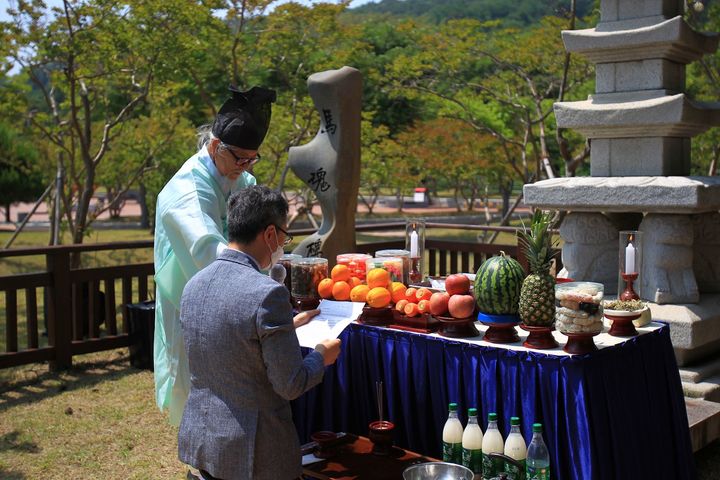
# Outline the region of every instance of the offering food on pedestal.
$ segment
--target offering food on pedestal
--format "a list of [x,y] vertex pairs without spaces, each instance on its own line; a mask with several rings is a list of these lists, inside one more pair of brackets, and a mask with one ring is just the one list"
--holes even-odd
[[556,300],[556,328],[562,333],[600,333],[603,328],[603,310],[602,301],[604,292],[602,284],[591,282],[571,282],[556,286],[555,296]]
[[460,295],[467,294],[470,290],[470,282],[469,278],[465,275],[461,274],[450,274],[445,280],[445,288],[446,292],[450,295]]
[[292,287],[292,296],[296,299],[319,299],[318,287],[321,281],[327,277],[328,273],[328,264],[327,259],[314,257],[312,258],[302,258],[293,260],[291,265]]
[[381,269],[387,271],[389,275],[388,282],[384,286],[389,288],[390,282],[403,282],[403,259],[396,257],[386,257],[384,258],[371,258],[366,260],[366,267],[368,274],[367,284],[370,285],[371,281],[369,277],[371,271],[374,270]]
[[429,308],[432,315],[446,315],[448,312],[448,307],[450,296],[447,292],[436,292],[431,295]]
[[551,262],[553,255],[551,234],[549,230],[552,217],[552,213],[535,210],[529,231],[520,232],[519,242],[528,261],[530,273],[523,282],[520,293],[519,306],[518,310],[523,323],[530,326],[552,326],[555,316],[555,279],[550,273]]
[[491,257],[482,264],[476,274],[474,292],[480,311],[487,314],[496,315],[512,315],[518,313],[518,308],[521,286],[525,277],[525,272],[517,261],[501,252],[500,256]]

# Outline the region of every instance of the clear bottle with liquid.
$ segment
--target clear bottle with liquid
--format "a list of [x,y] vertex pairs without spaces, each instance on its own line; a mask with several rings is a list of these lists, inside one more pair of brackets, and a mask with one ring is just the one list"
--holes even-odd
[[483,434],[478,422],[477,413],[477,408],[470,408],[468,411],[468,423],[462,435],[462,465],[468,468],[479,478],[482,473],[482,450]]
[[443,461],[452,463],[461,464],[462,458],[462,447],[463,427],[458,417],[457,410],[458,407],[456,403],[449,403],[449,413],[448,418],[444,426],[442,435],[443,453]]
[[509,435],[505,441],[504,450],[505,455],[517,461],[521,464],[520,468],[508,462],[504,462],[504,471],[512,478],[516,480],[525,480],[526,460],[527,450],[525,441],[520,430],[520,421],[519,417],[511,417],[511,427]]
[[542,425],[539,423],[533,423],[533,437],[527,449],[526,470],[526,480],[550,480],[550,461],[549,452],[544,442],[542,435]]
[[497,413],[488,413],[488,427],[483,437],[482,446],[483,469],[482,476],[483,480],[487,480],[494,479],[504,468],[504,461],[501,459],[493,458],[488,455],[491,453],[504,453],[504,444],[502,435],[499,430],[497,424]]

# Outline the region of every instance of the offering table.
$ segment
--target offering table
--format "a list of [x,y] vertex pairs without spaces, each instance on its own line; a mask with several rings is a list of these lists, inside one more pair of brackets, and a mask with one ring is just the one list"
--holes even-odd
[[[640,335],[625,340],[602,333],[594,338],[599,350],[588,355],[569,355],[561,350],[566,338],[556,332],[559,348],[534,352],[521,346],[527,333],[520,331],[520,343],[505,345],[489,344],[480,336],[473,339],[447,339],[434,334],[420,334],[352,323],[341,335],[343,351],[336,365],[327,370],[323,382],[293,403],[294,419],[302,442],[306,442],[312,432],[320,430],[345,431],[367,436],[368,424],[378,417],[374,383],[380,379],[385,385],[386,416],[395,424],[395,445],[434,457],[441,457],[441,437],[449,402],[457,402],[463,415],[471,407],[477,407],[484,431],[488,412],[497,412],[502,435],[508,435],[511,416],[520,416],[523,436],[529,441],[533,422],[543,422],[545,440],[550,452],[553,478],[564,479],[659,478],[688,479],[695,477],[691,445],[681,384],[667,325],[655,322],[638,329]],[[478,324],[481,334],[488,328]]]

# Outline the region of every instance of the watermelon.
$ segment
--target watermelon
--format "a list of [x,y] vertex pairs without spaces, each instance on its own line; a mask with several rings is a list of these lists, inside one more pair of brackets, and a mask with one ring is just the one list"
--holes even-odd
[[486,260],[477,271],[474,286],[474,293],[480,312],[497,315],[517,314],[521,288],[524,279],[526,275],[520,264],[514,259],[501,252],[501,256],[495,256]]

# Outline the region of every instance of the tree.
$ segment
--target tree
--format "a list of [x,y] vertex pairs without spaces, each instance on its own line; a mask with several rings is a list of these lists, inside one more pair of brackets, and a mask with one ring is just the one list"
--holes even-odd
[[18,133],[3,123],[0,123],[0,203],[5,209],[5,216],[6,222],[11,222],[10,207],[13,203],[35,201],[45,189],[41,176],[35,168],[38,155],[36,150],[28,143],[23,140]]

